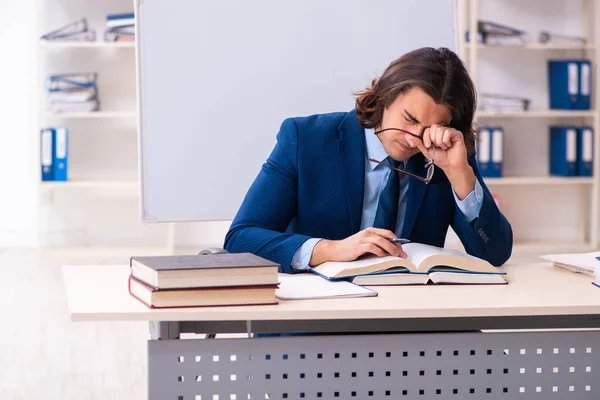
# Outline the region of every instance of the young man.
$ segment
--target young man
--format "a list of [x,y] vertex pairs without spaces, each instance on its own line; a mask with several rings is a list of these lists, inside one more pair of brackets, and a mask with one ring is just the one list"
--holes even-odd
[[406,257],[401,245],[388,240],[398,236],[412,241],[443,247],[448,228],[452,226],[469,254],[482,258],[499,267],[512,255],[512,227],[499,210],[479,174],[475,157],[473,121],[476,104],[474,85],[459,57],[448,49],[421,48],[404,55],[390,64],[381,77],[357,96],[355,111],[317,115],[284,120],[277,138],[278,142],[248,192],[226,236],[225,249],[231,252],[251,252],[280,264],[284,273],[329,261],[351,261],[366,253]]

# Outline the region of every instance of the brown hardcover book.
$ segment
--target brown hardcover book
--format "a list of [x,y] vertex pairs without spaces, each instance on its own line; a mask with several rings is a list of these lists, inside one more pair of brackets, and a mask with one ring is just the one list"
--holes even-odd
[[250,253],[226,253],[224,254],[152,256],[143,257],[135,256],[130,258],[130,271],[132,276],[152,287],[159,289],[213,287],[232,286],[272,285],[278,283],[278,269],[279,265],[270,261]]
[[131,276],[129,278],[129,293],[150,308],[168,308],[191,307],[223,306],[244,305],[256,305],[277,304],[278,300],[275,296],[275,292],[277,285],[253,286],[249,287],[227,287],[172,289],[156,289]]

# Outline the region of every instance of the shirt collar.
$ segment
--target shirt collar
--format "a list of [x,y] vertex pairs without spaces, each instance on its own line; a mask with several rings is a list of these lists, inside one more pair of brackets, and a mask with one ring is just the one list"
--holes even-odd
[[[377,160],[382,161],[388,156],[381,142],[377,136],[374,132],[374,129],[365,129],[366,146],[367,154],[367,158],[372,158]],[[369,161],[370,168],[373,170],[378,167],[383,167],[376,162]]]

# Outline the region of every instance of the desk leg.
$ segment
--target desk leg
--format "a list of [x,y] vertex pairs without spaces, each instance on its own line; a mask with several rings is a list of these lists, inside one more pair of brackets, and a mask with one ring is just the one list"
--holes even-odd
[[180,336],[180,323],[168,321],[169,322],[159,321],[153,321],[149,323],[150,336],[152,340],[161,340],[178,339]]

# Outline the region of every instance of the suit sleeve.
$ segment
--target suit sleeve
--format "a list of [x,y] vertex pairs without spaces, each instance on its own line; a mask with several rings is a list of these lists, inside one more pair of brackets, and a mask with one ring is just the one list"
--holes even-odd
[[471,221],[467,221],[458,209],[455,211],[452,224],[454,230],[461,240],[467,252],[472,255],[486,260],[495,266],[500,266],[506,262],[510,257],[512,253],[513,241],[513,234],[511,226],[508,221],[498,208],[493,198],[491,193],[485,184],[478,170],[475,155],[472,155],[469,159],[469,163],[473,169],[476,177],[483,190],[483,195],[481,207],[478,217]]
[[287,119],[283,123],[277,136],[277,142],[272,152],[248,191],[236,216],[225,238],[224,247],[227,251],[235,253],[250,252],[280,264],[280,270],[284,272],[292,272],[292,258],[300,246],[310,237],[286,232],[297,211],[298,182],[297,161],[297,131],[295,123],[292,119]]

